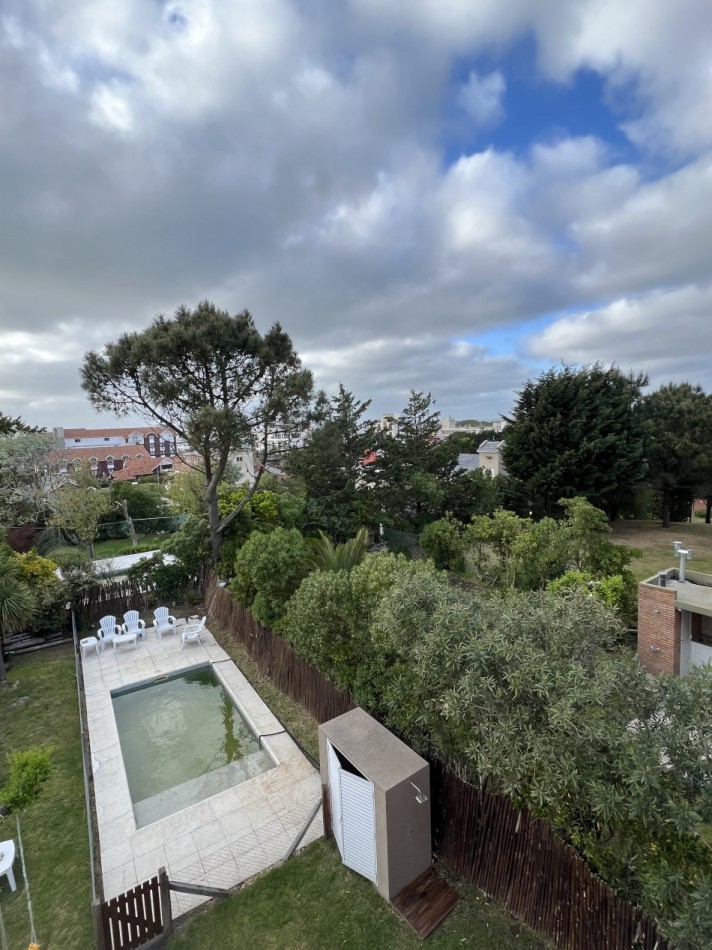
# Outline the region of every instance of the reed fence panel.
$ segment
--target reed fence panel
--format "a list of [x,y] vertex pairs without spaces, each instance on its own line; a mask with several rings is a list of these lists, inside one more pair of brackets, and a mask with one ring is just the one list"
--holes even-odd
[[266,676],[286,695],[303,706],[320,724],[353,709],[355,705],[351,697],[340,690],[306,661],[300,658],[285,640],[255,620],[247,609],[235,601],[227,589],[220,586],[212,574],[207,580],[204,598],[207,612],[232,636],[243,646],[260,671]]

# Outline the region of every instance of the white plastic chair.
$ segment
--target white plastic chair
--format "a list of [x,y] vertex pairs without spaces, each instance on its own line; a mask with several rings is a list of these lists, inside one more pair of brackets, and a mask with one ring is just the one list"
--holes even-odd
[[159,607],[154,610],[154,628],[158,639],[160,642],[162,634],[177,633],[177,622],[175,616],[169,614],[169,609],[166,607]]
[[12,839],[0,842],[0,877],[6,875],[10,889],[13,893],[16,889],[16,883],[13,871],[13,864],[16,852],[14,842]]
[[204,616],[200,622],[190,623],[187,624],[183,627],[181,637],[181,648],[182,650],[186,641],[196,641],[202,644],[200,634],[204,629],[206,620],[206,616]]
[[131,610],[123,614],[124,621],[122,628],[125,633],[135,633],[145,639],[145,622],[139,618],[139,612],[136,610]]
[[107,615],[100,619],[100,626],[97,632],[97,637],[103,651],[108,642],[112,642],[117,633],[122,633],[122,627],[118,624],[115,616],[111,615]]

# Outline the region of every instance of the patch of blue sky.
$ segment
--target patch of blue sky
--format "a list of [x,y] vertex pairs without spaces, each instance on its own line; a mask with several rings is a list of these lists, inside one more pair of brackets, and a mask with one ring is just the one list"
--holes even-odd
[[[528,339],[544,330],[556,321],[594,310],[605,305],[603,302],[593,304],[583,304],[575,308],[545,313],[480,332],[458,337],[455,342],[466,342],[471,345],[483,348],[489,357],[510,356],[514,355],[533,366],[539,366],[539,361],[532,358],[528,351],[527,344]],[[546,361],[540,365],[550,365]]]
[[[460,59],[453,70],[445,116],[444,162],[448,166],[462,155],[489,147],[525,155],[536,142],[551,142],[567,137],[593,136],[607,144],[615,161],[637,161],[639,152],[621,128],[621,122],[635,111],[630,89],[616,90],[615,109],[606,88],[605,79],[593,70],[580,69],[566,82],[555,81],[543,75],[537,66],[534,40],[530,38],[521,41],[498,57],[490,53]],[[506,81],[501,119],[490,126],[478,127],[467,115],[457,101],[458,93],[474,69],[481,77],[499,69]]]

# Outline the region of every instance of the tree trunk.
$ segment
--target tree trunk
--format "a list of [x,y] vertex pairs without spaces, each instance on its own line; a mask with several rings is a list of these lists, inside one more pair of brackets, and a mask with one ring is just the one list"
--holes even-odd
[[670,490],[668,486],[664,486],[662,490],[662,497],[661,501],[662,507],[662,527],[666,528],[670,528]]
[[712,496],[707,496],[705,500],[706,504],[705,515],[705,524],[709,525],[711,521],[712,503]]
[[127,500],[123,499],[120,503],[129,532],[130,538],[133,546],[137,547],[137,540],[135,528],[133,521],[128,512],[128,507]]
[[209,530],[211,547],[211,551],[213,563],[217,563],[219,556],[222,539],[222,534],[220,530],[221,521],[218,504],[217,489],[209,489],[207,494]]

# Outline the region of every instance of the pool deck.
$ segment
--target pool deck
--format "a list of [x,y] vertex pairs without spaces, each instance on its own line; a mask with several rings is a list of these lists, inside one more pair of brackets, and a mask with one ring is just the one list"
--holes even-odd
[[[163,865],[172,880],[229,889],[281,860],[321,794],[319,775],[227,654],[207,630],[202,635],[203,644],[188,642],[181,651],[180,635],[167,635],[159,642],[150,626],[136,649],[129,643],[100,652],[90,651],[82,660],[104,891],[106,900],[153,876]],[[210,663],[215,671],[277,765],[273,769],[146,826],[137,829],[111,700],[111,691]],[[171,891],[175,917],[202,903],[205,898]],[[322,812],[318,812],[302,842],[302,846],[323,835]]]

